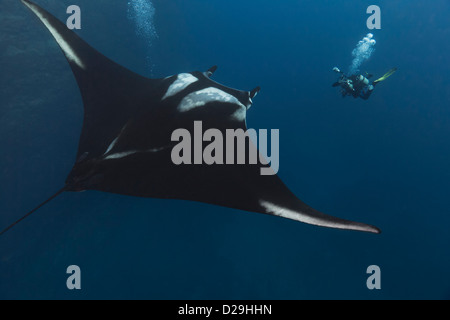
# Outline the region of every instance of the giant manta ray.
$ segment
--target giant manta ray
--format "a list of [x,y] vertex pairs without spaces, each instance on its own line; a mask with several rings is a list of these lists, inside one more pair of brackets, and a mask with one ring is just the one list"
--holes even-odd
[[47,11],[28,0],[21,0],[43,23],[57,41],[68,61],[78,83],[84,104],[84,121],[75,165],[69,174],[64,187],[52,197],[4,230],[2,234],[63,192],[70,191],[96,190],[132,196],[196,201],[253,212],[278,216],[318,226],[376,233],[381,233],[378,228],[362,223],[345,220],[321,213],[302,202],[290,191],[277,175],[261,175],[260,166],[251,164],[239,165],[175,165],[171,158],[172,141],[171,136],[175,129],[183,128],[192,133],[194,121],[202,121],[204,129],[215,128],[223,132],[229,129],[246,129],[246,114],[260,88],[249,91],[240,91],[224,86],[210,79],[217,67],[204,72],[184,73],[162,79],[149,79],[132,72],[110,60],[90,46]]

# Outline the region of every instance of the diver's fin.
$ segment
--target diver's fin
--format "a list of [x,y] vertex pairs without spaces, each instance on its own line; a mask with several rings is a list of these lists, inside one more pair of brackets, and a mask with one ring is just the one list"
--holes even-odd
[[339,82],[335,82],[332,86],[332,87],[336,87],[340,85],[340,83]]
[[52,196],[38,206],[29,212],[24,216],[0,232],[0,236],[1,236],[16,225],[28,217],[42,207],[48,203],[67,190],[67,186],[64,186],[64,187]]
[[375,84],[381,82],[385,80],[397,71],[397,68],[393,68],[390,70],[384,75],[378,79],[373,82],[373,84]]

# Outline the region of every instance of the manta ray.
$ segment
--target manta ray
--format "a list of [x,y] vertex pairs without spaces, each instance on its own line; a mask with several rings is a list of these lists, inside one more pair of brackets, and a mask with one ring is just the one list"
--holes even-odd
[[321,213],[296,197],[277,175],[260,175],[260,166],[252,164],[228,165],[208,164],[194,165],[175,165],[170,157],[174,142],[170,138],[175,129],[183,128],[192,133],[194,121],[201,121],[205,129],[214,128],[223,132],[228,129],[247,129],[246,120],[247,112],[261,88],[245,91],[229,88],[210,79],[218,67],[213,67],[205,72],[182,73],[162,79],[152,79],[141,76],[112,61],[90,46],[64,24],[44,9],[29,0],[21,0],[39,19],[49,31],[61,48],[73,72],[80,90],[84,106],[84,120],[75,163],[66,180],[64,187],[50,198],[0,233],[4,233],[63,192],[75,192],[93,190],[138,197],[194,201],[252,212],[277,216],[317,226],[375,233],[381,233],[378,228],[367,224],[346,220]]

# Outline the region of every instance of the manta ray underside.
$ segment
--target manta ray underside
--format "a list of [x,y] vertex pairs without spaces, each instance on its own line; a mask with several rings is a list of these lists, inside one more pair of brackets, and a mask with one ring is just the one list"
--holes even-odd
[[202,121],[203,130],[214,128],[224,132],[228,129],[246,129],[246,113],[259,89],[240,91],[226,87],[210,79],[217,67],[204,72],[183,73],[163,79],[149,79],[134,73],[108,59],[90,46],[51,14],[29,0],[21,0],[44,24],[58,43],[66,57],[75,76],[82,95],[85,115],[76,162],[66,181],[65,186],[55,195],[2,232],[2,234],[61,193],[67,191],[95,190],[133,196],[196,201],[248,211],[278,216],[318,226],[376,233],[381,232],[378,228],[365,224],[341,219],[324,214],[310,207],[297,198],[276,175],[260,175],[261,166],[249,164],[242,165],[175,165],[170,157],[174,144],[170,137],[175,129],[184,128],[194,136],[193,121]]

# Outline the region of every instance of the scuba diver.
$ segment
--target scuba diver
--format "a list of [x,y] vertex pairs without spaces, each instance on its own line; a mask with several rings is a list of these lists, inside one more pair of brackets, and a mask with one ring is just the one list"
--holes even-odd
[[380,78],[374,81],[370,85],[370,79],[373,75],[366,73],[366,76],[362,75],[352,75],[348,77],[341,71],[336,66],[332,70],[341,75],[338,81],[331,86],[335,87],[340,86],[342,95],[344,97],[348,95],[352,96],[355,98],[362,98],[363,100],[367,100],[373,92],[374,89],[377,84],[385,80],[394,73],[396,72],[397,68],[392,69]]

